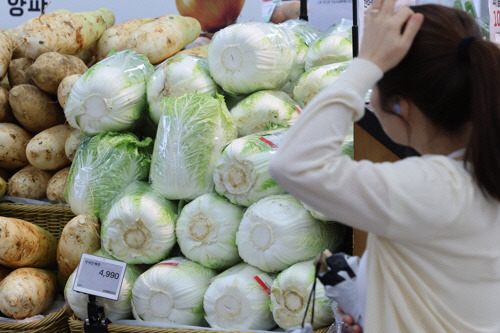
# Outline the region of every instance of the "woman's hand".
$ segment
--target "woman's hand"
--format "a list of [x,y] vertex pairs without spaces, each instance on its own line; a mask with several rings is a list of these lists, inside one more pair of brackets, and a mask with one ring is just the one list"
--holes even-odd
[[[424,18],[422,14],[415,13],[408,7],[401,7],[398,11],[394,13],[394,6],[395,0],[375,0],[367,11],[365,19],[365,24],[359,57],[371,61],[380,67],[383,73],[394,67],[402,60],[409,50],[414,39],[423,22]],[[401,30],[406,23],[404,31]]]
[[362,333],[363,331],[362,327],[354,321],[354,318],[350,315],[343,312],[342,308],[338,307],[337,306],[337,310],[342,314],[342,321],[346,326],[347,324],[347,331],[350,333]]

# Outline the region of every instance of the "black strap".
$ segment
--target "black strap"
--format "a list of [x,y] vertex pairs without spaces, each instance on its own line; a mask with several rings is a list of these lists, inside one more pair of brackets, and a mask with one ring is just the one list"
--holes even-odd
[[312,308],[311,321],[311,325],[313,325],[314,319],[315,296],[316,284],[318,277],[320,266],[320,262],[318,262],[315,267],[315,275],[314,280],[310,294],[307,302],[303,319],[302,324],[302,328],[304,328],[305,322],[310,304],[312,298]]

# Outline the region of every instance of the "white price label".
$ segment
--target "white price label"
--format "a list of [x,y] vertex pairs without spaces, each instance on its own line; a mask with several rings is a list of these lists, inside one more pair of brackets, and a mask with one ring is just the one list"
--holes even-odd
[[500,0],[489,0],[489,4],[490,22],[489,26],[490,28],[490,40],[496,43],[500,43]]
[[79,292],[115,300],[118,299],[127,264],[120,261],[83,253],[81,257],[79,265],[77,269],[76,276],[74,281],[73,290]]

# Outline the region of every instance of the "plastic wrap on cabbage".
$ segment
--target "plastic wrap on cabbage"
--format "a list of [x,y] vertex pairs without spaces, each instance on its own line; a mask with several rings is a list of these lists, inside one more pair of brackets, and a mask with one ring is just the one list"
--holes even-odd
[[270,330],[276,326],[269,305],[270,301],[270,297],[268,293],[273,282],[273,277],[259,269],[245,263],[241,263],[226,270],[215,277],[204,295],[204,309],[206,313],[205,317],[207,321],[212,328],[216,328],[240,330]]
[[225,269],[241,261],[235,241],[237,231],[240,223],[243,216],[244,208],[240,206],[230,203],[227,199],[214,193],[207,193],[198,197],[183,207],[176,224],[176,234],[179,246],[183,254],[189,259],[199,263],[204,266],[214,269]]
[[290,95],[293,93],[293,89],[301,75],[305,72],[305,58],[310,45],[311,45],[322,32],[311,26],[307,21],[299,20],[289,20],[277,25],[290,34],[290,38],[295,45],[296,52],[293,64],[288,77],[284,84],[280,89]]
[[123,50],[97,63],[87,70],[76,82],[72,88],[65,105],[64,112],[67,120],[71,127],[79,129],[85,134],[90,135],[114,131],[123,131],[131,129],[145,115],[147,110],[146,87],[146,79],[153,74],[154,69],[147,57],[134,51]]
[[294,62],[296,51],[294,44],[290,39],[289,35],[272,23],[245,22],[228,26],[218,31],[211,40],[208,51],[208,61],[210,73],[214,80],[227,92],[235,94],[248,94],[260,90],[277,90],[285,83]]
[[92,214],[99,218],[102,206],[125,188],[129,184],[137,180],[146,180],[150,168],[153,143],[151,138],[146,138],[141,141],[132,133],[116,133],[112,132],[84,138],[77,151],[71,166],[64,190],[64,196],[75,215],[86,213]]
[[[271,308],[274,319],[281,328],[286,329],[297,326],[301,326],[304,316],[307,303],[315,277],[315,268],[312,260],[294,264],[281,272],[274,281],[271,288]],[[306,323],[310,323],[313,309],[314,309],[313,329],[316,329],[328,326],[333,323],[335,314],[333,311],[332,303],[325,294],[325,288],[321,282],[317,281],[315,292],[315,297],[314,306],[309,306],[306,318]]]
[[132,290],[132,305],[134,318],[138,320],[164,322],[183,325],[206,326],[203,307],[203,297],[212,279],[216,275],[215,271],[182,257],[174,257],[161,262],[150,268],[137,279]]
[[288,194],[271,195],[256,202],[247,209],[240,224],[236,237],[236,242],[240,256],[245,262],[267,272],[278,272],[285,269],[298,262],[312,259],[323,250],[327,248],[333,251],[343,240],[345,229],[337,224],[328,224],[313,218],[299,200]]
[[348,61],[353,58],[352,39],[352,21],[343,19],[340,23],[331,26],[317,38],[308,50],[305,59],[305,70],[307,71],[315,67],[321,66],[323,65]]
[[193,199],[205,193],[214,192],[213,171],[224,146],[237,136],[237,130],[232,116],[225,105],[223,97],[218,94],[215,98],[208,95],[194,92],[177,98],[169,98],[165,97],[162,101],[162,116],[159,123],[152,159],[150,175],[150,181],[154,189],[167,199]]
[[276,130],[253,134],[234,140],[225,147],[216,165],[214,173],[215,191],[224,196],[233,203],[244,206],[248,206],[267,196],[284,193],[284,191],[274,180],[269,173],[268,169],[270,160],[272,156],[279,146],[287,130]]
[[162,197],[146,182],[138,181],[129,185],[112,200],[103,207],[101,218],[101,238],[103,248],[117,259],[132,264],[152,264],[166,258],[176,242],[175,231],[175,221],[177,217],[177,208],[173,203]]
[[296,102],[283,91],[262,90],[254,93],[241,100],[231,110],[238,129],[238,136],[240,137],[267,130],[290,127],[295,122],[300,112]]
[[326,65],[314,68],[302,74],[293,90],[293,98],[301,107],[305,107],[312,99],[315,96],[323,89],[327,87],[331,84],[347,69],[349,62],[342,63],[339,63]]
[[[103,306],[105,316],[112,321],[129,318],[132,314],[132,307],[131,303],[132,289],[135,282],[142,272],[140,269],[133,265],[127,265],[117,301],[101,297],[95,297],[99,304],[99,305]],[[70,276],[64,288],[64,295],[66,301],[76,316],[83,320],[88,318],[88,295],[83,293],[77,292],[73,290],[74,281],[76,276],[76,269]],[[101,249],[94,253],[94,255],[110,259],[116,259]]]
[[154,72],[147,82],[147,96],[150,116],[157,124],[161,115],[161,99],[164,97],[179,97],[195,91],[213,96],[217,93],[218,89],[217,85],[210,75],[208,68],[208,63],[207,59],[185,54],[179,54],[167,59],[156,67]]
[[292,31],[299,35],[299,36],[305,43],[308,46],[312,45],[315,40],[320,36],[322,32],[318,29],[313,26],[307,21],[299,19],[292,19],[279,24],[278,26],[286,29],[287,30]]

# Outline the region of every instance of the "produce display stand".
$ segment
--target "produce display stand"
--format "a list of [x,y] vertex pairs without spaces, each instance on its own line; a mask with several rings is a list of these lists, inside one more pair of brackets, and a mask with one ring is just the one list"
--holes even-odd
[[[110,333],[199,333],[206,331],[209,333],[247,333],[246,331],[226,330],[219,330],[207,327],[193,328],[168,328],[164,327],[142,326],[136,326],[121,324],[114,324],[112,323],[107,326],[107,331]],[[84,333],[84,323],[75,316],[74,315],[69,318],[69,326],[72,333]],[[325,327],[313,331],[313,333],[326,333],[329,327]]]
[[[45,204],[41,205],[2,202],[0,205],[0,216],[22,219],[35,224],[51,232],[58,239],[66,223],[74,217],[74,215],[69,206]],[[73,313],[67,304],[64,307],[48,315],[41,319],[30,322],[0,322],[0,333],[22,332],[27,333],[65,333],[70,332],[68,324],[68,319]]]

